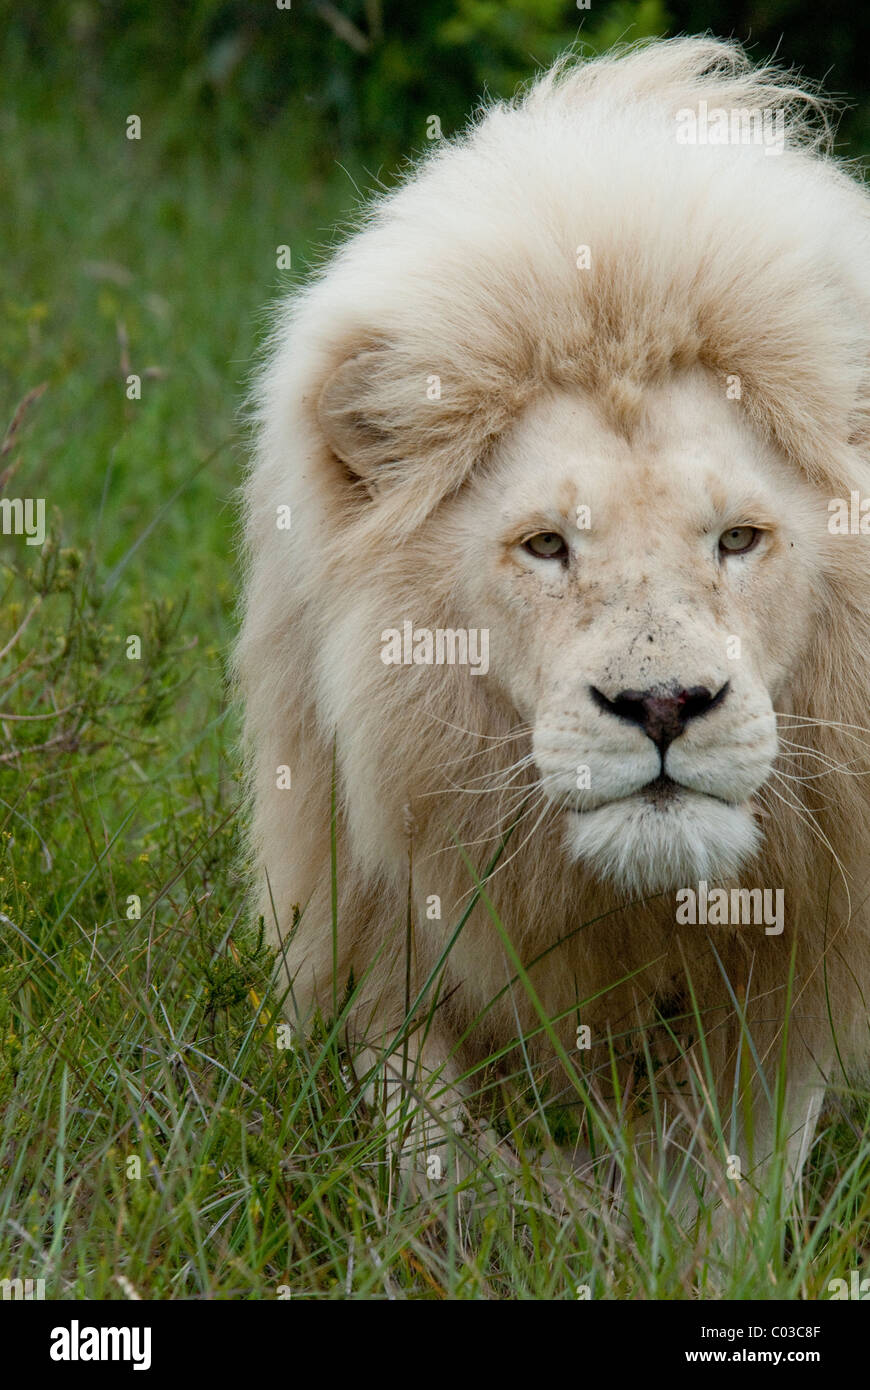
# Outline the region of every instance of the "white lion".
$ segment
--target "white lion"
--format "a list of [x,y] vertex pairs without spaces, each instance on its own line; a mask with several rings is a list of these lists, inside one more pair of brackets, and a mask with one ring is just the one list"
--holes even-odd
[[[282,307],[257,396],[257,449],[246,492],[247,604],[237,657],[251,775],[253,856],[261,911],[284,948],[298,1024],[342,1001],[351,977],[350,1041],[398,1076],[393,1047],[411,1040],[415,1095],[432,1072],[443,1090],[497,1052],[512,1067],[519,1030],[529,1035],[524,1055],[543,1069],[577,1059],[578,1026],[589,1029],[583,1081],[606,1099],[614,1038],[618,1075],[628,1087],[644,1037],[682,1037],[664,1073],[680,1110],[713,1074],[724,1112],[758,1112],[737,1146],[748,1170],[775,1147],[772,1079],[782,1053],[788,1061],[783,1133],[796,1172],[828,1083],[862,1065],[868,1053],[867,728],[870,693],[870,536],[828,527],[835,499],[870,498],[870,224],[867,194],[828,155],[818,101],[771,68],[753,68],[733,44],[679,38],[586,63],[560,62],[514,102],[490,105],[462,138],[441,142],[398,189],[381,198],[312,284]],[[338,905],[334,933],[330,836],[334,782]],[[766,900],[784,903],[782,918],[753,910]],[[729,912],[705,910],[724,886]],[[474,884],[504,847],[479,898]]]

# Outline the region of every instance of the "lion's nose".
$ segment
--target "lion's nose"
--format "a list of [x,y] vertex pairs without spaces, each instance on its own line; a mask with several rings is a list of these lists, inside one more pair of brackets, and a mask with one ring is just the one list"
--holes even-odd
[[617,717],[639,725],[663,754],[672,742],[683,733],[689,721],[707,713],[724,700],[729,686],[728,681],[714,694],[705,686],[686,687],[657,687],[644,691],[624,690],[611,700],[595,687],[590,687],[593,698],[600,708]]

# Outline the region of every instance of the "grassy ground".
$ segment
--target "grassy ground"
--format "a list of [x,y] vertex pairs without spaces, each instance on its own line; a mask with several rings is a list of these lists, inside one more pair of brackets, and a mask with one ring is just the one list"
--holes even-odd
[[[526,1162],[511,1180],[497,1176],[482,1216],[468,1221],[469,1198],[448,1184],[414,1195],[391,1164],[383,1124],[366,1114],[331,1025],[283,1047],[268,953],[245,920],[236,860],[239,783],[224,676],[235,578],[233,494],[243,453],[234,418],[259,332],[258,313],[280,282],[275,246],[289,243],[297,267],[329,240],[331,220],[354,201],[350,177],[312,161],[304,132],[276,127],[256,148],[211,147],[207,133],[180,135],[164,113],[144,111],[142,140],[124,138],[130,102],[9,82],[0,115],[0,301],[0,434],[33,388],[0,459],[8,496],[46,497],[51,537],[41,549],[8,537],[0,553],[0,1277],[45,1278],[48,1297],[216,1297],[577,1298],[578,1286],[594,1297],[823,1297],[828,1279],[862,1265],[869,1238],[867,1095],[836,1098],[797,1201],[786,1204],[775,1169],[761,1198],[729,1188],[735,1214],[728,1240],[717,1247],[705,1237],[706,1219],[686,1238],[663,1200],[629,1212],[630,1238],[608,1216],[556,1210],[541,1176]],[[630,1148],[616,1146],[629,1197],[635,1182]],[[127,398],[128,375],[141,377],[141,399]],[[548,1127],[542,1103],[535,1110],[538,1140]],[[522,1153],[527,1125],[509,1121]]]

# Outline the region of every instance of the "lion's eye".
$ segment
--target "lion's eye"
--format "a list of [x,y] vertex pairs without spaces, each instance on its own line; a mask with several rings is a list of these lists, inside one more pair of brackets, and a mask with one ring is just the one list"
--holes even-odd
[[758,528],[746,526],[732,528],[720,535],[719,544],[720,551],[729,554],[743,554],[753,549],[759,540],[761,532]]
[[564,562],[568,557],[568,548],[562,536],[553,532],[544,532],[531,536],[523,542],[523,548],[528,552],[538,558],[559,560]]

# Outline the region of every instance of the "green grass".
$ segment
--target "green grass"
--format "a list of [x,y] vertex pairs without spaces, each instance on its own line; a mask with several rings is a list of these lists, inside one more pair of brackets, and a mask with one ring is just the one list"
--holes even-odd
[[[282,982],[271,985],[271,958],[245,914],[238,862],[240,782],[224,676],[235,584],[233,495],[243,454],[235,417],[260,330],[259,312],[281,281],[274,247],[289,242],[299,269],[331,239],[330,225],[356,198],[348,175],[320,168],[312,132],[275,125],[255,148],[211,143],[206,130],[179,141],[178,120],[144,109],[142,141],[127,142],[123,125],[136,97],[55,89],[50,96],[12,72],[0,114],[0,302],[0,431],[39,384],[0,463],[8,495],[47,498],[52,536],[40,550],[6,538],[0,559],[0,1277],[45,1278],[48,1297],[572,1298],[583,1285],[594,1298],[824,1298],[827,1280],[862,1266],[868,1245],[870,1153],[866,1093],[836,1098],[795,1203],[786,1204],[775,1165],[762,1193],[729,1187],[734,1216],[724,1241],[705,1235],[708,1204],[690,1233],[643,1182],[628,1137],[591,1103],[570,1058],[563,1059],[570,1104],[553,1105],[541,1077],[525,1075],[519,1097],[505,1097],[485,1071],[470,1081],[519,1156],[516,1172],[485,1162],[461,1183],[412,1191],[393,1158],[385,1121],[369,1111],[341,1048],[342,1014],[288,1045],[280,1020]],[[610,1127],[615,1163],[624,1176],[628,1221],[553,1204],[535,1151],[578,1124]],[[142,376],[141,400],[126,399],[127,373]],[[127,658],[128,636],[141,637],[141,658]]]

